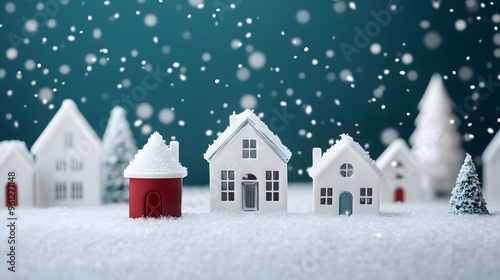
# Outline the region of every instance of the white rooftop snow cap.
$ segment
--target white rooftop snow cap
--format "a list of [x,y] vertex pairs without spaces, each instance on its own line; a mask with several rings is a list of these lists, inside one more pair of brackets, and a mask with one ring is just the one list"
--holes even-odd
[[129,178],[182,178],[187,176],[187,169],[181,165],[179,161],[176,159],[176,155],[172,152],[170,147],[167,147],[161,135],[155,131],[150,137],[147,142],[141,150],[139,150],[124,172],[124,177]]

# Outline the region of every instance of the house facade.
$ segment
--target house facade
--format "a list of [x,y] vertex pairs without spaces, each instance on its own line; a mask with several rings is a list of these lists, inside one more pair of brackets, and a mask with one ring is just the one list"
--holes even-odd
[[230,116],[230,123],[227,129],[209,147],[204,156],[209,163],[210,175],[210,211],[240,212],[245,211],[274,212],[287,211],[287,163],[291,157],[291,152],[282,144],[280,139],[250,110],[246,110],[238,115],[234,114]]
[[423,194],[421,184],[421,177],[416,167],[416,164],[412,160],[410,149],[407,144],[403,139],[395,139],[379,157],[376,162],[378,167],[383,173],[383,178],[381,182],[381,202],[388,203],[392,202],[409,203],[421,202]]
[[378,215],[380,204],[380,184],[382,173],[365,150],[348,135],[343,134],[339,140],[321,156],[321,148],[313,148],[313,165],[308,171],[310,176],[313,180],[313,208],[314,214],[345,215],[358,215],[371,214]]
[[63,101],[59,110],[33,145],[31,151],[35,156],[37,205],[44,207],[57,206],[95,206],[101,204],[100,177],[100,164],[101,142],[97,135],[78,109],[74,101],[68,99]]
[[158,132],[154,132],[151,136],[146,144],[136,155],[124,172],[124,176],[130,180],[129,207],[129,218],[142,218],[181,217],[182,191],[182,178],[187,177],[187,169],[180,164],[179,159],[179,143],[176,141],[171,141],[169,147],[166,146],[162,137]]
[[[2,189],[2,193],[0,196],[0,207],[9,206],[5,203],[13,198],[14,198],[15,204],[11,206],[20,207],[33,207],[35,204],[35,167],[33,157],[28,150],[24,142],[15,140],[6,141],[0,142],[0,186]],[[9,191],[6,184],[10,183],[9,177],[13,178],[14,184],[10,184]]]
[[482,155],[483,175],[483,191],[486,202],[500,202],[500,129],[493,138],[485,150]]

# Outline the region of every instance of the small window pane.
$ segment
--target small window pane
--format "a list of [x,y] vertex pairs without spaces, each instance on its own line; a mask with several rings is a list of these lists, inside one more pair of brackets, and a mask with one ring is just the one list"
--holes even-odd
[[243,148],[249,148],[249,140],[243,140]]
[[351,177],[353,175],[353,171],[351,170],[350,169],[347,173],[347,177]]
[[250,148],[256,148],[256,140],[252,139],[254,140],[250,140]]
[[231,191],[234,191],[234,182],[229,182],[229,188],[227,188]]
[[230,180],[234,180],[234,171],[229,171],[228,174],[228,179]]
[[243,150],[243,158],[249,158],[249,151],[247,150]]
[[321,196],[326,196],[326,188],[321,188]]
[[367,193],[368,196],[372,196],[372,188],[368,188],[367,191],[368,195]]
[[250,158],[255,158],[257,157],[256,153],[257,155],[257,151],[255,150],[250,150]]
[[266,182],[266,189],[267,191],[271,191],[272,189],[272,182]]
[[221,195],[221,200],[223,201],[227,201],[227,192],[222,192]]
[[368,198],[367,200],[367,204],[372,204],[372,198]]
[[272,172],[270,171],[266,171],[266,180],[272,180],[271,176]]
[[360,191],[360,196],[365,196],[366,194],[365,195],[366,191],[366,188],[361,188]]
[[345,163],[341,165],[340,169],[345,170],[347,169],[347,163],[346,165]]
[[229,192],[229,201],[234,201],[234,192]]
[[340,171],[341,176],[346,177],[346,171],[342,170],[343,171]]
[[347,168],[350,170],[353,170],[354,169],[352,165],[351,164],[347,164]]
[[360,198],[360,204],[365,204],[365,198]]
[[279,201],[279,193],[278,192],[274,192],[273,196],[274,200],[275,201]]
[[329,196],[333,196],[333,188],[328,188],[327,191],[327,195]]
[[221,171],[221,179],[223,180],[227,180],[227,171]]
[[275,182],[273,183],[274,187],[273,185],[274,188],[274,191],[278,191],[279,189],[279,182]]
[[266,195],[266,201],[272,201],[272,192],[267,192]]
[[279,180],[279,171],[273,171],[273,180]]
[[221,189],[224,191],[228,190],[227,189],[227,182],[221,182]]
[[332,198],[327,198],[327,203],[328,205],[332,205]]
[[321,198],[320,200],[320,204],[323,205],[327,204],[326,203],[326,199],[325,198]]

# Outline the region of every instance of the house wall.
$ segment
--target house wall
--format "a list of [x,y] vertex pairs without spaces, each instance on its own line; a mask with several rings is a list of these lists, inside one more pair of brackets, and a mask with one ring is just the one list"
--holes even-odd
[[17,153],[13,152],[9,157],[5,163],[0,166],[0,186],[1,190],[0,201],[0,207],[5,207],[6,203],[5,188],[8,182],[8,172],[15,171],[15,181],[17,185],[18,199],[18,207],[34,207],[35,197],[34,190],[35,192],[34,175],[33,166],[28,166],[25,160],[22,159]]
[[130,185],[129,210],[129,218],[140,218],[145,216],[146,210],[146,197],[149,192],[155,191],[160,193],[162,203],[161,212],[162,216],[171,217],[181,217],[182,189],[182,178],[156,179],[130,178]]
[[[389,164],[381,169],[384,175],[381,186],[381,202],[388,203],[394,202],[394,193],[397,187],[403,187],[405,196],[405,203],[413,203],[421,201],[422,197],[422,189],[420,179],[420,175],[416,169],[408,160],[408,156],[398,151],[390,161],[398,161],[402,163],[403,167],[396,167]],[[397,172],[403,175],[403,179],[397,179],[396,176]]]
[[[50,135],[51,139],[45,139],[45,141],[50,141],[36,157],[37,183],[37,193],[38,205],[43,207],[58,206],[95,206],[101,204],[100,175],[100,154],[95,149],[92,144],[74,123],[67,118],[55,135]],[[56,171],[56,161],[62,161],[70,164],[72,160],[83,162],[82,170],[78,171],[71,171],[67,166],[66,171]],[[72,199],[72,182],[83,182],[83,199]],[[62,182],[66,184],[66,199],[56,199],[56,182]],[[65,147],[65,132],[72,132],[72,148]]]
[[483,173],[484,195],[486,202],[493,202],[500,203],[500,152],[497,151],[496,155],[488,159],[483,161]]
[[[330,165],[313,180],[313,204],[314,214],[324,214],[339,215],[339,197],[343,191],[347,191],[351,193],[353,200],[353,204],[352,215],[373,214],[378,215],[380,202],[380,177],[368,169],[363,161],[356,156],[348,148],[344,149]],[[333,188],[333,196],[332,205],[320,205],[320,188]],[[373,188],[372,205],[360,205],[360,188]],[[350,177],[343,177],[340,173],[340,166],[345,163],[350,163],[354,168],[354,174]]]
[[[259,212],[268,212],[287,211],[287,165],[255,132],[250,126],[246,126],[210,163],[210,181],[211,199],[210,208],[211,212],[215,211],[242,212],[242,202],[243,198],[242,191],[242,177],[246,174],[254,174],[257,178],[258,186],[259,208]],[[235,182],[234,201],[221,201],[221,170],[235,170]],[[266,170],[279,171],[279,201],[266,201]],[[242,139],[257,139],[257,159],[242,158]]]

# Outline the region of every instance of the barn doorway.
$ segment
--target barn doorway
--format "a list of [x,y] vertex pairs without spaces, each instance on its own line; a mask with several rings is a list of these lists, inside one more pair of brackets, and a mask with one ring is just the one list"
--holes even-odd
[[257,177],[252,174],[245,174],[242,179],[242,211],[258,211],[258,186]]
[[157,218],[161,217],[162,209],[162,201],[161,196],[158,192],[154,191],[147,193],[146,200],[146,206],[145,213],[146,218]]
[[352,194],[349,192],[342,192],[339,197],[339,215],[345,215],[350,216],[352,213]]
[[405,201],[405,196],[404,189],[401,187],[397,187],[394,194],[394,202],[401,202],[401,203]]

